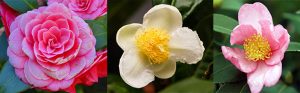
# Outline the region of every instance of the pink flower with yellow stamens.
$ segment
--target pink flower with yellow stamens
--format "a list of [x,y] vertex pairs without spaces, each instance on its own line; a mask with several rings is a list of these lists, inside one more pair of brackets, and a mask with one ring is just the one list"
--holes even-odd
[[263,86],[267,86],[267,87],[275,85],[278,81],[281,75],[282,69],[282,65],[281,61],[284,57],[284,53],[287,49],[290,41],[290,36],[285,28],[280,25],[273,26],[272,17],[267,8],[263,4],[259,3],[255,3],[253,4],[245,4],[241,7],[239,11],[238,16],[239,25],[234,28],[231,34],[230,41],[231,45],[242,45],[244,49],[237,48],[233,48],[222,46],[222,51],[225,58],[230,61],[236,67],[241,71],[247,74],[247,81],[249,86],[252,93],[257,93],[262,90]]

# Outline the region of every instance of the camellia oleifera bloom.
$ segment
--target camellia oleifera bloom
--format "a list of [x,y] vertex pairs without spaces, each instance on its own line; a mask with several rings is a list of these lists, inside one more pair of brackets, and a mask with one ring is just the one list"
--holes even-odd
[[273,26],[272,18],[267,8],[263,4],[259,3],[252,4],[245,4],[241,7],[239,11],[238,16],[239,25],[234,28],[231,34],[230,41],[231,45],[242,45],[244,49],[236,48],[230,48],[222,45],[222,51],[225,58],[230,61],[236,67],[241,71],[247,74],[248,84],[252,93],[256,93],[260,92],[263,86],[270,86],[275,85],[278,81],[281,75],[282,69],[282,64],[281,62],[284,56],[284,53],[286,50],[290,41],[290,36],[285,28],[280,25]]
[[[19,15],[11,25],[10,28],[11,33],[8,40],[9,44],[7,51],[9,57],[9,61],[15,69],[16,75],[22,79],[25,83],[29,84],[33,87],[35,87],[52,91],[64,90],[73,92],[76,90],[68,90],[73,83],[77,81],[77,77],[90,69],[95,64],[94,60],[96,56],[95,46],[96,40],[92,32],[87,23],[72,11],[67,8],[63,4],[53,3],[53,4],[29,11],[21,15]],[[92,79],[84,79],[87,80],[82,83],[87,82]],[[97,72],[95,75],[89,75],[97,77]]]
[[182,17],[180,13],[176,7],[168,5],[160,4],[162,5],[157,5],[152,8],[144,15],[143,24],[134,23],[126,25],[119,29],[116,39],[118,44],[124,51],[124,52],[120,60],[119,67],[120,74],[123,80],[132,87],[139,88],[143,87],[154,80],[154,76],[164,79],[169,78],[175,73],[176,67],[176,62],[178,61],[189,64],[194,64],[201,60],[203,55],[204,50],[204,46],[197,33],[186,27],[182,27]]
[[51,4],[57,2],[57,3],[61,3],[65,5],[76,13],[82,18],[86,20],[92,20],[107,13],[107,0],[48,0],[48,4]]

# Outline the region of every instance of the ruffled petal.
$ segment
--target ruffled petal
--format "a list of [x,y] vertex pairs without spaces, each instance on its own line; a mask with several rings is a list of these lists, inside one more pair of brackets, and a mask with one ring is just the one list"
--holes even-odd
[[119,29],[116,36],[116,40],[118,44],[124,51],[127,50],[133,46],[134,46],[134,42],[135,34],[137,31],[140,31],[138,30],[144,27],[140,24],[134,23],[133,24],[129,24],[124,26]]
[[285,28],[284,29],[281,25],[277,25],[276,27],[275,25],[274,32],[275,38],[277,38],[277,40],[278,40],[280,44],[279,45],[280,48],[277,50],[276,50],[273,52],[272,53],[271,57],[265,61],[267,65],[273,65],[278,64],[282,60],[284,56],[284,52],[287,50],[290,40],[290,36]]
[[257,32],[257,30],[250,25],[241,24],[241,25],[236,26],[233,30],[233,31],[230,36],[230,41],[231,45],[238,44],[238,45],[242,45],[244,44],[244,40],[250,37],[255,34],[259,34]]
[[177,62],[175,61],[180,61],[184,63],[191,64],[195,64],[202,59],[203,55],[205,49],[204,48],[203,43],[198,36],[198,34],[190,29],[186,27],[182,28],[180,28],[175,31],[171,34],[171,38],[169,43],[170,51],[170,58],[171,60]]
[[230,61],[233,65],[243,72],[248,73],[249,73],[255,70],[257,66],[257,62],[250,61],[246,59],[245,58],[244,51],[243,51],[240,49],[236,48],[232,48],[224,46],[220,47],[222,48],[222,52],[225,58]]
[[276,84],[278,81],[281,75],[282,65],[281,63],[277,64],[279,65],[269,66],[262,62],[260,62],[259,64],[258,62],[258,66],[257,68],[254,72],[247,74],[248,80],[248,84],[252,93],[259,93],[263,87],[263,85],[265,85],[269,87]]
[[178,28],[182,27],[182,17],[179,11],[176,7],[169,5],[161,4],[153,7],[144,15],[143,24],[146,27],[152,27],[164,29],[168,31],[173,31],[177,29]]
[[119,71],[122,78],[127,84],[131,86],[136,88],[140,88],[146,86],[146,85],[154,80],[154,75],[152,71],[147,68],[146,69],[145,63],[146,59],[142,57],[142,55],[138,53],[135,49],[130,49],[127,51],[125,51],[120,60],[119,67]]
[[270,13],[266,7],[262,4],[258,2],[257,3],[251,4],[245,4],[242,6],[241,7],[238,14],[238,18],[239,24],[249,24],[253,26],[257,31],[261,31],[261,26],[260,28],[259,21],[262,20],[267,20],[273,24],[272,17]]

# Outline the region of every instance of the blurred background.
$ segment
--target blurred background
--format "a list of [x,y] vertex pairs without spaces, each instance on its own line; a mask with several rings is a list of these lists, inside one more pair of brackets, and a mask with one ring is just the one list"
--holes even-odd
[[[300,8],[299,3],[300,5],[300,0],[213,0],[214,12],[214,25],[226,25],[229,29],[233,29],[237,24],[237,17],[239,8],[244,4],[247,3],[261,2],[267,7],[271,14],[273,18],[274,25],[280,24],[287,29],[291,37],[291,42],[299,43],[300,39]],[[214,43],[215,47],[214,58],[213,80],[216,86],[216,93],[250,93],[249,88],[247,84],[246,74],[243,73],[236,69],[229,61],[225,60],[223,55],[222,55],[220,46],[227,45],[225,46],[230,46],[229,39],[229,35],[227,34],[221,33],[214,28]],[[285,56],[282,62],[283,65],[282,70],[282,75],[278,83],[274,86],[269,88],[265,87],[263,88],[262,93],[300,93],[300,61],[299,57],[300,55],[299,51],[291,51],[292,46],[290,45],[289,49],[285,54]],[[215,20],[215,18],[221,18],[228,21],[223,21]],[[298,44],[293,43],[299,47]]]
[[[211,56],[213,52],[212,49],[213,40],[212,24],[213,2],[210,0],[109,0],[108,20],[108,41],[109,39],[108,48],[109,63],[108,65],[109,69],[108,82],[108,93],[166,93],[209,93],[213,92],[214,86],[212,80],[212,61],[213,57]],[[197,64],[192,65],[184,64],[177,62],[177,68],[176,72],[174,76],[168,79],[163,79],[155,78],[155,81],[143,88],[139,89],[134,88],[128,85],[124,82],[120,76],[118,67],[120,58],[123,52],[117,44],[116,41],[116,34],[119,28],[120,28],[124,25],[132,23],[142,23],[144,14],[153,6],[161,3],[172,5],[178,8],[183,16],[183,26],[188,27],[193,30],[197,32],[200,38],[203,42],[206,50],[203,59]]]

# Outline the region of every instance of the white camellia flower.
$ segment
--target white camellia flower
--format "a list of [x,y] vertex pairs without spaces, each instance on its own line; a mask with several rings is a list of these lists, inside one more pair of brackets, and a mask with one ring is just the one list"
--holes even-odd
[[139,88],[143,87],[154,80],[154,76],[164,79],[169,78],[174,75],[176,68],[176,62],[178,61],[189,64],[195,64],[202,59],[203,53],[205,49],[202,42],[199,37],[197,33],[186,27],[182,27],[182,17],[178,9],[172,6],[168,5],[160,4],[162,5],[157,5],[152,8],[144,15],[143,24],[139,24],[135,23],[126,25],[119,29],[116,39],[118,44],[124,51],[124,52],[120,60],[119,67],[120,74],[123,80],[132,87]]

